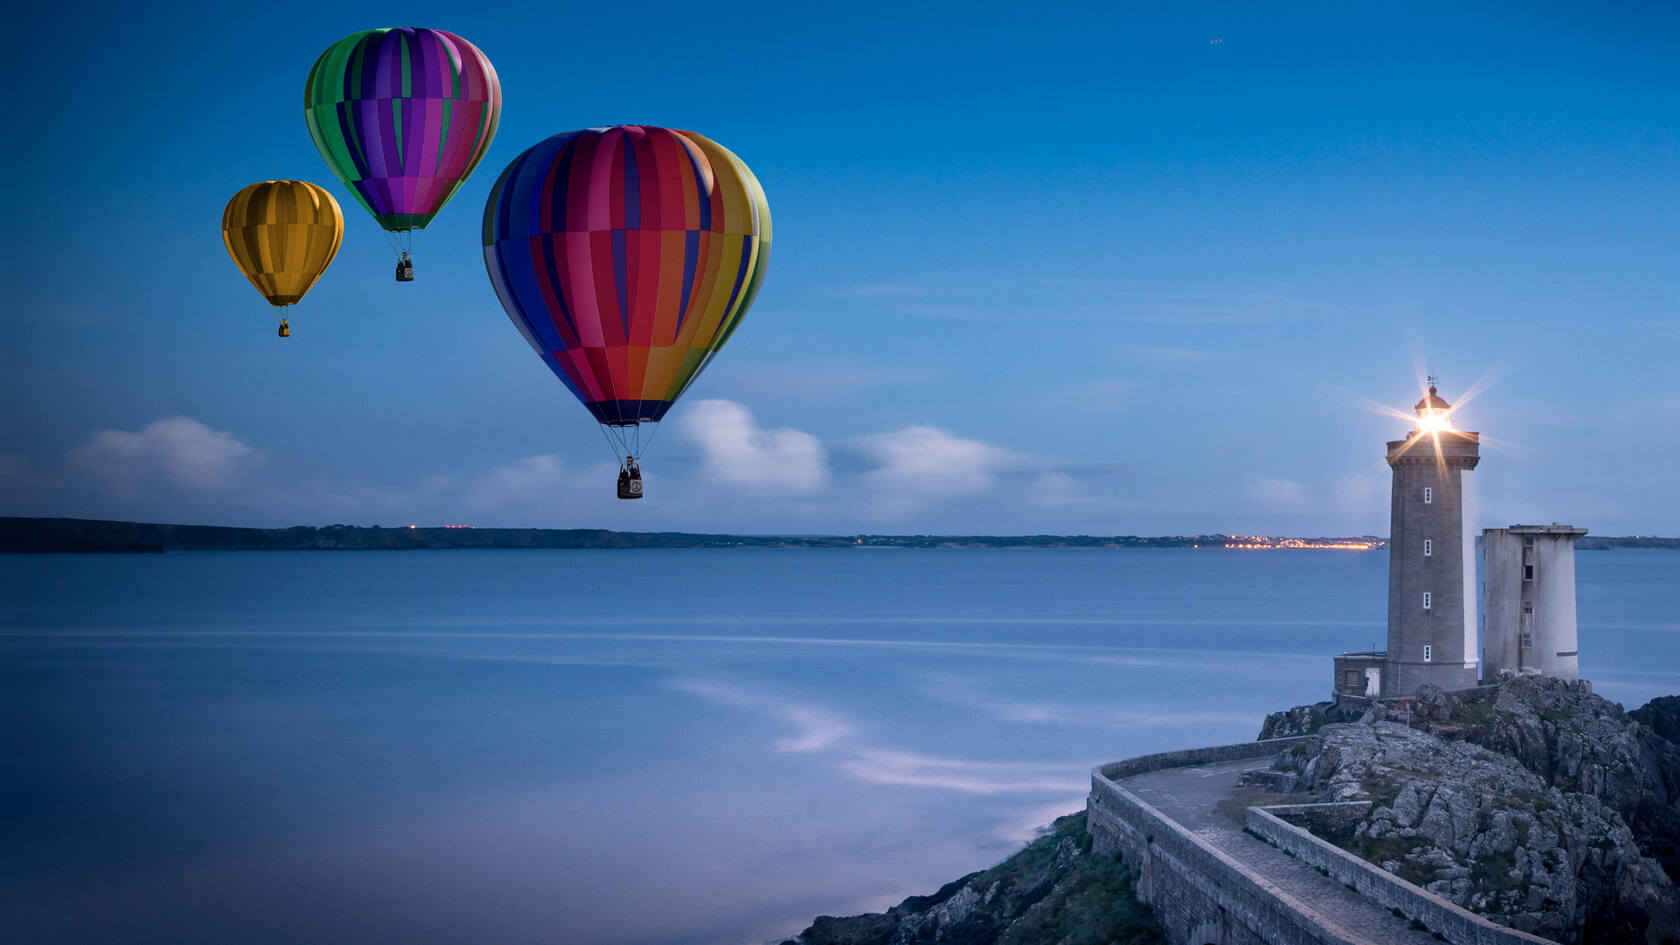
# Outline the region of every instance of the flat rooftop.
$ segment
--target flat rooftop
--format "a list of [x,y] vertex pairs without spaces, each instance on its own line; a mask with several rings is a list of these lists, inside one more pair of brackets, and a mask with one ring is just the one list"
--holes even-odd
[[1587,535],[1587,529],[1553,523],[1549,525],[1514,525],[1501,529],[1489,529],[1489,531],[1503,531],[1516,534],[1545,535],[1571,535],[1577,537]]

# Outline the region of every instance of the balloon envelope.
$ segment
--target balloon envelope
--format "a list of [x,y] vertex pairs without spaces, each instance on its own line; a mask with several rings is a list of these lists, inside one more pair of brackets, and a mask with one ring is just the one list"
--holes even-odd
[[297,303],[309,290],[335,257],[342,240],[343,216],[335,199],[322,187],[305,181],[275,180],[251,184],[237,193],[226,205],[221,223],[225,247],[237,266],[270,304],[278,307]]
[[483,242],[488,275],[511,320],[534,350],[600,423],[616,426],[658,421],[734,332],[763,282],[771,241],[770,213],[764,193],[751,171],[729,150],[695,133],[645,126],[619,126],[564,133],[539,143],[515,158],[492,188],[484,213]]
[[328,165],[385,230],[396,231],[424,228],[453,196],[487,151],[499,122],[501,95],[496,72],[482,52],[461,37],[444,31],[418,28],[368,30],[351,34],[325,50],[310,71],[305,88],[305,117],[311,136]]

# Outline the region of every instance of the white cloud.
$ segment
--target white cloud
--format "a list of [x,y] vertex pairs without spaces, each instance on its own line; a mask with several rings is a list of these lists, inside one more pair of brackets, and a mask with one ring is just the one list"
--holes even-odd
[[631,531],[652,529],[843,532],[864,526],[957,530],[966,503],[984,502],[988,514],[1014,514],[1032,531],[1053,527],[1047,515],[1077,525],[1112,508],[1092,476],[1113,474],[1106,468],[1077,466],[963,436],[929,424],[903,427],[828,444],[804,430],[759,426],[749,408],[733,400],[700,400],[674,419],[686,441],[654,463],[665,475],[650,483],[650,500],[626,506],[612,497],[613,464],[556,452],[476,464],[471,457],[446,457],[440,470],[415,470],[383,482],[364,479],[355,468],[304,470],[276,461],[226,430],[215,430],[190,417],[168,417],[135,430],[106,429],[93,433],[78,447],[43,465],[25,457],[0,458],[0,500],[16,512],[263,526],[340,521],[358,524],[460,523],[514,527],[607,527]]
[[179,416],[158,420],[135,432],[110,429],[96,432],[87,442],[69,453],[73,466],[125,493],[137,494],[160,484],[197,492],[225,492],[251,480],[264,464],[263,455],[226,431],[217,431],[190,417]]
[[761,429],[756,424],[750,411],[740,403],[719,399],[697,401],[682,417],[684,435],[700,447],[704,458],[704,474],[713,481],[764,492],[805,494],[825,488],[829,480],[827,451],[815,436],[793,428]]
[[474,477],[466,488],[463,499],[469,508],[482,511],[548,502],[575,495],[592,483],[598,490],[610,481],[611,471],[604,466],[586,471],[569,471],[557,454],[543,454],[516,460]]
[[865,437],[858,441],[862,451],[879,465],[864,477],[870,486],[900,494],[971,495],[989,489],[999,471],[1024,467],[1032,462],[1030,458],[981,441],[958,437],[945,430],[928,426],[914,426]]

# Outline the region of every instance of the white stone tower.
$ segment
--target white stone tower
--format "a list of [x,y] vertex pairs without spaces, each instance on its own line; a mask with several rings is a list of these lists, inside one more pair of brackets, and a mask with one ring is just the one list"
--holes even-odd
[[1389,556],[1388,633],[1380,689],[1383,697],[1409,697],[1424,683],[1451,691],[1474,687],[1478,681],[1474,511],[1472,473],[1479,461],[1479,434],[1454,430],[1448,404],[1432,385],[1416,406],[1417,426],[1405,439],[1387,443],[1387,461],[1393,470]]
[[1494,682],[1502,671],[1540,674],[1572,680],[1579,678],[1577,618],[1573,545],[1587,530],[1554,523],[1548,526],[1520,526],[1486,530],[1483,534],[1482,590],[1484,622],[1482,637],[1484,681]]

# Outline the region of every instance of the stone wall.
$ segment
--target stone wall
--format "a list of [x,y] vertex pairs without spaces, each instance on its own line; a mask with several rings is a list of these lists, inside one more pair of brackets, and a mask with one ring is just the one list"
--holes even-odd
[[1200,764],[1273,756],[1296,745],[1317,745],[1320,739],[1309,735],[1202,748],[1188,749],[1145,755],[1106,764],[1094,770],[1092,779],[1118,780],[1149,771]]
[[1292,825],[1303,828],[1311,833],[1333,835],[1349,833],[1362,821],[1372,805],[1371,801],[1338,802],[1268,806],[1263,809]]
[[1097,850],[1119,851],[1138,873],[1138,896],[1151,905],[1168,940],[1175,945],[1343,945],[1354,940],[1327,930],[1336,926],[1309,904],[1300,902],[1232,858],[1210,846],[1114,781],[1148,771],[1194,764],[1271,757],[1295,745],[1317,742],[1313,735],[1144,756],[1104,765],[1093,771],[1093,788],[1088,804],[1088,824]]
[[1318,818],[1333,824],[1339,815],[1328,808],[1358,809],[1361,814],[1370,802],[1355,802],[1344,804],[1286,805],[1268,808],[1252,806],[1246,810],[1247,829],[1264,839],[1384,907],[1399,910],[1406,918],[1418,921],[1430,931],[1453,945],[1555,945],[1552,940],[1511,929],[1476,915],[1323,840],[1278,816]]
[[[1190,832],[1115,782],[1148,771],[1201,764],[1273,757],[1293,747],[1317,744],[1318,736],[1293,737],[1147,755],[1103,765],[1093,771],[1087,818],[1095,850],[1118,851],[1136,872],[1138,897],[1151,905],[1167,940],[1174,945],[1370,945],[1359,932],[1347,929]],[[1397,910],[1453,945],[1556,945],[1549,940],[1495,924],[1378,868],[1277,817],[1269,809],[1333,830],[1370,802],[1286,806],[1247,809],[1248,830],[1383,907]]]

